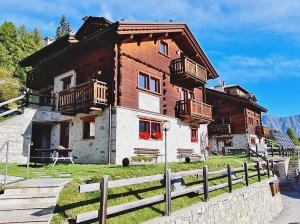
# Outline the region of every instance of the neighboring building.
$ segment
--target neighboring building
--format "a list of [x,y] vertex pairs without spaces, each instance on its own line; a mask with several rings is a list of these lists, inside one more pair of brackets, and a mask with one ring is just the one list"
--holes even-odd
[[44,44],[45,46],[49,45],[55,41],[55,39],[51,37],[47,37],[49,36],[45,37],[44,38]]
[[245,89],[238,85],[225,86],[223,81],[221,85],[211,88],[206,89],[206,100],[213,108],[213,122],[210,123],[208,127],[209,141],[213,148],[213,150],[224,153],[226,150],[243,149],[247,149],[249,145],[254,150],[258,144],[264,145],[264,129],[261,123],[261,112],[267,112],[267,109],[258,104],[255,95],[251,94]]
[[[120,21],[113,23],[102,17],[87,17],[85,21],[76,34],[63,37],[23,60],[20,64],[24,67],[33,66],[31,74],[28,79],[28,86],[37,93],[48,95],[49,97],[40,96],[41,105],[45,103],[53,106],[53,110],[49,107],[38,107],[32,126],[32,156],[35,148],[54,148],[60,145],[74,149],[73,154],[79,158],[75,162],[86,163],[112,163],[120,164],[124,158],[133,157],[135,148],[158,149],[164,154],[164,139],[162,127],[165,120],[171,122],[171,129],[168,133],[169,161],[178,161],[177,154],[177,149],[193,149],[197,153],[201,152],[207,139],[207,125],[212,119],[212,107],[205,103],[205,85],[208,79],[215,79],[218,75],[186,24],[170,22],[166,23],[156,22],[147,23],[143,22],[130,22]],[[51,99],[50,95],[55,96],[55,100]]]

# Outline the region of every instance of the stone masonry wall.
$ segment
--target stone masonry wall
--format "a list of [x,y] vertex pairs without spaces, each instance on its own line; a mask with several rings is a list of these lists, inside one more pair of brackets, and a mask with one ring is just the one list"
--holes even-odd
[[181,223],[188,224],[212,224],[216,223],[229,224],[265,224],[270,223],[273,218],[278,214],[279,214],[283,207],[280,193],[273,197],[272,198],[269,182],[277,178],[271,178],[258,183],[252,184],[248,187],[245,187],[229,193],[224,194],[211,199],[207,202],[202,202],[189,207],[173,212],[171,216],[166,216],[153,219],[144,224],[177,224]]

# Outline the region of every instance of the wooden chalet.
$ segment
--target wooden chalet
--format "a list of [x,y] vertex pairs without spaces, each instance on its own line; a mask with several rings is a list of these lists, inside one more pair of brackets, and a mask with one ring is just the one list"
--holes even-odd
[[[71,117],[69,128],[68,145],[77,148],[70,135],[81,136],[80,122],[84,116],[94,116],[95,128],[94,138],[104,145],[99,147],[97,161],[104,162],[113,157],[113,162],[120,163],[121,159],[131,156],[135,148],[142,146],[146,148],[161,148],[160,144],[155,146],[151,141],[146,141],[138,133],[145,132],[152,138],[154,131],[161,133],[162,122],[169,119],[174,120],[174,130],[180,135],[180,124],[176,123],[177,119],[187,127],[184,131],[186,138],[182,147],[199,148],[195,143],[191,146],[191,135],[195,135],[199,140],[201,125],[209,123],[212,119],[212,106],[205,101],[205,85],[208,80],[219,76],[202,49],[186,24],[171,22],[132,22],[122,21],[112,22],[102,17],[94,17],[90,16],[84,18],[84,23],[74,35],[68,35],[61,38],[21,61],[23,67],[29,66],[33,68],[27,82],[29,87],[37,93],[46,95],[52,99],[54,111]],[[135,145],[118,145],[118,140],[122,141],[123,135],[118,139],[118,127],[123,128],[128,120],[127,127],[134,127],[139,130],[128,130],[134,137]],[[89,161],[92,157],[79,152],[82,161]],[[121,146],[128,148],[129,153],[122,152],[118,155]],[[80,143],[92,152],[96,147],[86,146],[84,141]],[[105,123],[111,118],[109,128]],[[129,117],[135,116],[135,120],[130,121]],[[59,139],[58,141],[52,144],[59,144]]]
[[213,106],[213,120],[208,127],[208,131],[210,142],[216,150],[225,152],[228,149],[247,149],[248,145],[253,148],[255,148],[257,144],[263,144],[264,142],[265,132],[261,122],[261,112],[267,112],[267,109],[258,104],[255,95],[249,93],[249,92],[239,85],[226,86],[222,85],[212,88],[207,88],[206,91],[207,102]]

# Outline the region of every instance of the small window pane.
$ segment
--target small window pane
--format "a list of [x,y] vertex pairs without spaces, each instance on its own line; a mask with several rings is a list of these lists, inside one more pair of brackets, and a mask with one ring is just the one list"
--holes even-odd
[[149,132],[149,122],[145,121],[139,121],[139,132]]
[[168,53],[168,48],[167,44],[161,41],[160,44],[160,53],[167,55]]
[[160,125],[159,123],[154,123],[154,121],[151,125],[151,130],[152,134],[154,132],[159,132],[160,134],[161,130]]
[[150,91],[158,93],[160,92],[159,80],[155,78],[151,78],[150,83]]
[[90,122],[89,127],[90,125],[89,136],[90,137],[95,137],[95,122]]
[[138,80],[139,78],[138,83],[139,87],[142,88],[147,89],[148,76],[142,73],[140,73],[138,77],[139,77]]

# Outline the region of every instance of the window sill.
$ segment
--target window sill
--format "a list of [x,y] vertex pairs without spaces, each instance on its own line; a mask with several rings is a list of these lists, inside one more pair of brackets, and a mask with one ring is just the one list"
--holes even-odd
[[82,140],[94,140],[96,138],[94,137],[84,137],[86,138],[82,138]]
[[169,59],[170,59],[170,56],[159,51],[158,52],[159,54]]
[[143,92],[149,93],[149,94],[157,96],[161,96],[161,93],[153,92],[149,90],[139,87],[137,87],[137,89]]
[[159,141],[163,141],[163,139],[151,139],[153,138],[147,139],[139,138],[139,140],[151,141],[155,141],[155,142]]

